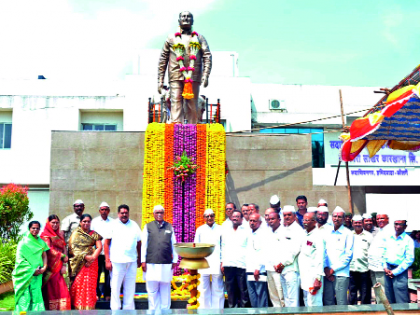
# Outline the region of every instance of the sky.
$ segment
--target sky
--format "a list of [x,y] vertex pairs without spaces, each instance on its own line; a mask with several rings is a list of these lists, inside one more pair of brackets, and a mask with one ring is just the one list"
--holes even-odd
[[239,75],[249,77],[253,83],[307,84],[312,85],[393,86],[420,63],[419,45],[420,23],[416,23],[420,13],[418,1],[385,0],[381,1],[285,0],[202,0],[197,1],[155,0],[4,0],[0,2],[0,78],[35,78],[41,74],[50,79],[69,79],[85,78],[119,79],[132,72],[132,62],[140,49],[161,49],[167,35],[176,31],[179,11],[188,10],[194,14],[194,30],[204,35],[213,51],[236,51],[239,55]]

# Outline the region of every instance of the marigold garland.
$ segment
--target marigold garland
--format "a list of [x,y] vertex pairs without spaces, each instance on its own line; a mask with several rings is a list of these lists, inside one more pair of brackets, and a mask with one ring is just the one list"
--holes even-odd
[[173,172],[170,168],[173,162],[174,158],[174,124],[167,124],[165,127],[165,187],[164,185],[165,193],[165,200],[164,204],[165,212],[165,220],[173,225],[173,192],[174,186],[173,182],[174,180],[174,176]]
[[207,159],[206,155],[207,139],[207,124],[198,124],[197,127],[197,165],[201,166],[197,170],[196,174],[197,178],[196,195],[196,228],[204,224],[204,220],[203,215],[206,208],[205,196],[206,194],[206,177]]

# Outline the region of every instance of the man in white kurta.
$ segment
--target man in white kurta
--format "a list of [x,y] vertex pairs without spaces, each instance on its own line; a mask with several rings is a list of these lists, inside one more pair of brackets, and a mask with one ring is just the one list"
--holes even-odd
[[299,307],[299,292],[300,282],[298,262],[297,258],[300,252],[302,241],[304,237],[304,232],[302,228],[298,223],[295,208],[292,206],[285,206],[283,209],[284,224],[280,227],[280,241],[282,244],[282,249],[280,256],[280,260],[275,270],[281,274],[281,281],[286,307]]
[[171,282],[173,274],[173,268],[175,268],[178,260],[178,254],[175,252],[174,245],[176,241],[175,235],[171,224],[163,220],[164,216],[164,209],[160,204],[154,207],[153,213],[155,220],[145,225],[142,235],[142,246],[141,251],[143,275],[146,285],[148,296],[149,310],[154,310],[158,309],[165,310],[169,309],[171,304]]
[[229,201],[226,205],[226,219],[222,224],[222,228],[226,228],[224,227],[230,228],[232,227],[232,223],[231,218],[233,211],[236,210],[236,206],[234,203],[230,202]]
[[316,217],[314,212],[309,212],[304,215],[303,224],[306,231],[306,234],[302,241],[301,250],[298,259],[300,273],[301,285],[304,295],[304,300],[305,306],[323,306],[323,287],[322,285],[324,272],[325,244],[321,233],[316,227]]
[[109,231],[106,235],[105,246],[105,256],[106,268],[110,271],[111,285],[111,310],[121,310],[121,304],[120,295],[121,289],[121,285],[123,285],[123,310],[135,310],[134,298],[137,268],[141,266],[140,259],[141,231],[137,223],[129,219],[129,209],[128,205],[120,205],[118,208],[118,219],[112,221]]
[[198,289],[201,294],[199,300],[200,308],[215,309],[223,309],[225,300],[224,293],[223,277],[220,266],[221,264],[221,245],[222,227],[215,223],[215,215],[213,209],[207,209],[204,213],[205,224],[197,228],[194,240],[195,243],[201,243],[214,244],[215,246],[213,253],[210,256],[206,257],[210,267],[206,269],[200,269],[201,279]]

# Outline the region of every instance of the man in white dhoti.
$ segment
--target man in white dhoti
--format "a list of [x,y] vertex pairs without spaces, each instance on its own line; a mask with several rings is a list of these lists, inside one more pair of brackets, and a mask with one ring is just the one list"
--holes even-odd
[[178,254],[175,252],[174,245],[176,241],[175,235],[171,224],[163,220],[164,216],[164,209],[160,204],[154,207],[153,213],[156,220],[145,225],[142,235],[142,246],[141,251],[143,275],[146,285],[148,296],[149,310],[154,310],[159,309],[163,310],[170,309],[171,299],[171,282],[173,274],[172,270],[175,268],[178,260]]
[[140,259],[141,231],[137,223],[129,219],[129,206],[123,204],[118,207],[118,219],[113,220],[106,236],[104,253],[105,255],[106,268],[110,271],[111,284],[111,302],[110,304],[111,310],[120,310],[121,306],[120,293],[122,284],[124,288],[123,293],[123,310],[135,310],[134,298],[137,268],[141,266]]
[[322,285],[324,273],[325,245],[322,235],[322,232],[316,228],[316,217],[314,212],[310,212],[308,207],[308,213],[304,214],[303,223],[306,233],[301,246],[301,251],[298,258],[298,263],[300,272],[301,284],[301,288],[303,289],[305,306],[323,306],[323,287]]
[[215,223],[215,215],[213,209],[207,209],[204,213],[205,224],[197,228],[194,240],[195,243],[201,243],[214,244],[215,246],[213,253],[208,257],[206,257],[210,267],[206,269],[200,269],[199,272],[202,277],[198,289],[201,294],[199,300],[200,308],[215,309],[223,309],[225,300],[224,293],[223,276],[221,272],[221,245],[222,227]]

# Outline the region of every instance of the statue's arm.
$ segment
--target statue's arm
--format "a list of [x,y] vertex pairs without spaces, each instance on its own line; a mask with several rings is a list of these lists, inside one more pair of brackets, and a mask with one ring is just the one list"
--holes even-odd
[[159,59],[158,70],[158,90],[160,94],[162,89],[166,70],[169,60],[170,51],[169,36],[166,40],[164,45],[161,51],[161,54]]
[[212,66],[212,55],[208,44],[205,38],[202,35],[201,41],[201,45],[203,53],[203,80],[206,80],[204,88],[205,86],[206,88],[207,84],[208,78],[210,74]]

